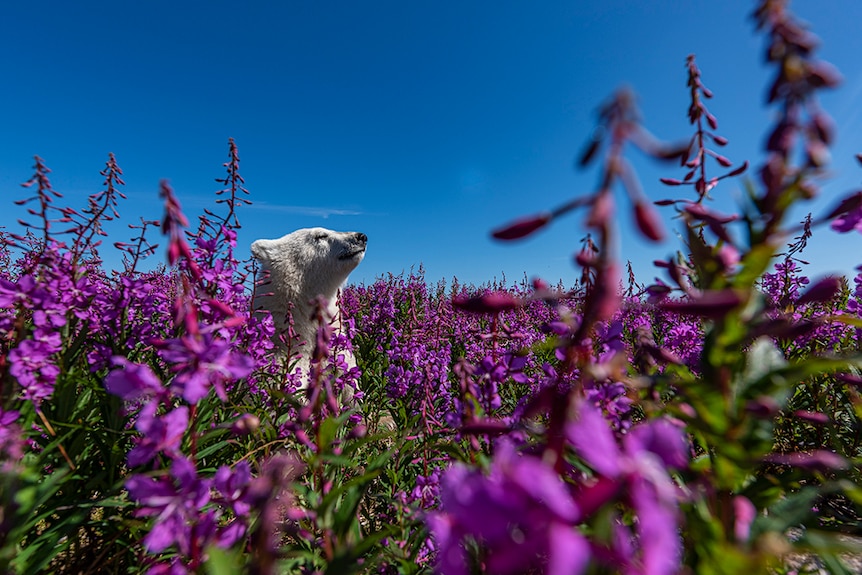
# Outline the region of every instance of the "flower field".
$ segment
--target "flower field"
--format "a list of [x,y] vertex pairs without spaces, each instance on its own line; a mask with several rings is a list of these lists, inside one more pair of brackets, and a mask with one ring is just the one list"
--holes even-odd
[[[513,284],[428,283],[422,270],[341,289],[341,331],[332,330],[319,304],[317,340],[297,343],[293,332],[275,333],[272,317],[255,310],[256,267],[235,240],[243,205],[252,201],[239,170],[239,153],[232,139],[213,209],[190,222],[169,184],[160,185],[165,217],[131,226],[133,239],[105,247],[103,225],[122,212],[123,172],[112,154],[105,165],[103,188],[73,209],[51,185],[49,168],[37,156],[25,199],[30,221],[0,237],[0,573],[253,573],[633,574],[852,573],[862,549],[862,395],[862,276],[808,278],[802,256],[809,238],[825,226],[846,234],[862,227],[862,191],[835,198],[833,210],[794,222],[788,212],[819,194],[834,128],[816,96],[837,83],[837,72],[816,57],[816,42],[779,0],[762,0],[754,15],[775,72],[767,103],[777,120],[766,128],[766,161],[755,169],[715,151],[730,145],[705,103],[712,97],[693,55],[687,59],[691,131],[681,145],[658,142],[641,125],[631,92],[620,91],[599,108],[595,133],[576,161],[597,174],[596,190],[490,231],[501,242],[517,241],[573,212],[582,212],[585,234],[574,258],[582,277],[575,286],[550,285],[539,279]],[[620,211],[630,211],[645,241],[663,241],[671,221],[683,231],[677,256],[657,263],[666,281],[645,286],[613,254]],[[676,197],[649,203],[626,156],[633,150],[666,165],[660,190]],[[717,213],[710,201],[727,179],[738,179],[748,192],[737,214]],[[124,269],[105,270],[100,254],[121,249]],[[308,371],[297,370],[297,356],[279,353],[285,346],[312,358]],[[166,244],[167,260],[153,269],[151,262]]]

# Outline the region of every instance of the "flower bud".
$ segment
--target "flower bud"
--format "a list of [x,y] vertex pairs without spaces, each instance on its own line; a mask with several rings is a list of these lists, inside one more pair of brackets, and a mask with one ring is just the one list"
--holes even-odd
[[841,287],[841,281],[838,277],[830,276],[818,281],[803,293],[797,302],[797,305],[814,302],[823,302],[831,300],[839,291]]
[[540,278],[536,277],[532,279],[531,285],[534,291],[543,291],[549,289],[549,284],[544,280]]
[[710,318],[720,318],[743,303],[742,296],[732,289],[719,290],[707,291],[698,296],[685,300],[660,303],[659,308],[669,312],[699,316]]
[[661,221],[652,207],[645,202],[641,201],[637,201],[634,206],[635,212],[635,217],[638,227],[643,235],[652,241],[659,242],[664,238],[664,233]]
[[746,171],[748,167],[748,161],[746,160],[741,166],[735,169],[727,174],[726,177],[734,177],[739,175]]
[[508,293],[509,292],[491,292],[480,296],[468,297],[463,295],[454,297],[452,301],[453,306],[464,311],[475,313],[497,313],[518,308],[522,305],[522,301]]
[[710,126],[713,130],[717,129],[718,126],[716,117],[710,113],[708,111],[706,114],[707,121]]
[[716,155],[714,156],[715,160],[722,166],[725,167],[729,167],[733,164],[732,163],[729,159],[721,155]]
[[505,241],[523,238],[542,228],[552,219],[550,214],[542,214],[517,220],[507,226],[498,229],[492,232],[492,236],[496,239]]
[[811,423],[823,425],[828,424],[830,420],[829,416],[825,413],[806,410],[796,410],[793,415],[798,418]]
[[605,228],[612,217],[614,208],[612,196],[608,190],[603,190],[596,195],[593,201],[592,209],[587,219],[586,226],[594,228]]
[[230,429],[236,435],[244,436],[256,432],[260,425],[260,421],[258,417],[249,413],[245,413],[233,422]]

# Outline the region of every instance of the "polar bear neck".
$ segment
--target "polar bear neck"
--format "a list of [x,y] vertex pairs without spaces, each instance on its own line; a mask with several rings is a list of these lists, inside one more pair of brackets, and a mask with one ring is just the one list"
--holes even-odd
[[[318,298],[323,298],[327,304],[322,318],[336,329],[340,329],[340,314],[337,306],[338,290],[347,278],[333,278],[337,281],[323,282],[321,278],[315,278],[316,274],[301,274],[298,278],[294,269],[292,274],[286,274],[276,266],[272,268],[264,268],[264,275],[269,274],[270,279],[261,286],[260,295],[255,298],[256,304],[271,312],[277,332],[283,333],[287,331],[289,313],[293,322],[293,328],[299,339],[306,346],[302,351],[303,355],[310,354],[318,327],[315,314]],[[286,293],[280,297],[271,293],[273,286],[284,286]]]

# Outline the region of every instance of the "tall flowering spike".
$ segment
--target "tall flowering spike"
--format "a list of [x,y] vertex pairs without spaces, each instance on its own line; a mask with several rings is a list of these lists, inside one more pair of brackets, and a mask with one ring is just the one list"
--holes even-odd
[[165,200],[165,214],[161,228],[163,233],[169,237],[168,256],[168,263],[173,266],[179,261],[180,257],[185,259],[189,271],[196,281],[201,279],[201,273],[199,267],[192,256],[191,251],[181,229],[188,226],[189,222],[183,213],[179,202],[167,181],[162,180],[160,195]]
[[119,200],[127,197],[119,190],[125,183],[122,178],[122,170],[117,163],[113,153],[109,153],[109,157],[104,170],[100,171],[100,175],[104,176],[104,189],[89,196],[88,201],[88,206],[82,210],[83,217],[74,212],[72,218],[76,225],[69,231],[75,235],[73,249],[73,262],[77,263],[78,258],[88,249],[94,257],[99,257],[95,249],[102,243],[98,238],[108,235],[103,229],[103,222],[119,218],[118,206]]
[[26,199],[16,201],[16,205],[24,205],[34,200],[38,202],[39,209],[28,208],[28,213],[41,219],[39,224],[33,225],[23,222],[19,222],[26,226],[41,230],[43,234],[43,241],[46,246],[51,239],[50,226],[52,222],[50,212],[53,208],[52,204],[54,199],[63,195],[53,189],[48,176],[51,171],[45,164],[41,157],[35,155],[34,159],[35,163],[33,167],[35,171],[33,175],[28,181],[21,184],[25,189],[36,185],[36,195]]
[[668,186],[693,185],[698,196],[698,204],[709,197],[709,193],[720,180],[739,175],[747,169],[747,162],[732,170],[718,177],[707,177],[707,159],[710,157],[722,167],[729,168],[733,163],[723,155],[717,153],[708,147],[709,142],[722,147],[727,145],[728,139],[714,133],[718,126],[717,118],[709,111],[704,103],[704,98],[712,98],[713,94],[702,82],[701,73],[695,62],[695,56],[692,54],[687,57],[686,64],[688,75],[687,85],[690,91],[690,103],[688,111],[688,120],[696,129],[682,157],[682,164],[687,171],[682,180],[671,178],[660,178],[661,182]]
[[146,220],[142,217],[140,217],[141,225],[128,224],[128,228],[140,230],[140,233],[131,240],[131,243],[125,242],[115,242],[114,246],[118,249],[124,252],[123,258],[126,272],[131,273],[135,271],[139,261],[153,254],[158,247],[158,244],[151,244],[146,237],[146,232],[149,227],[156,227],[160,225],[160,222],[156,220]]
[[[807,199],[815,195],[816,187],[810,177],[819,172],[828,158],[828,145],[832,141],[831,122],[819,108],[816,95],[818,90],[837,86],[840,81],[837,71],[827,63],[816,59],[814,54],[818,41],[787,9],[786,0],[761,0],[753,15],[758,29],[765,30],[767,37],[766,61],[776,67],[775,77],[767,93],[767,103],[777,105],[778,120],[767,141],[766,148],[769,155],[759,174],[764,190],[756,202],[758,208],[767,218],[760,235],[770,235],[776,230],[790,203],[787,194],[795,194]],[[799,167],[792,164],[799,155],[805,156],[805,163]],[[762,237],[754,237],[755,242],[763,241]]]
[[249,191],[242,185],[246,182],[239,172],[239,164],[240,160],[237,146],[232,136],[229,140],[229,161],[223,164],[227,171],[227,175],[221,179],[217,178],[216,182],[220,183],[226,186],[226,187],[216,192],[217,195],[229,194],[229,197],[216,199],[216,203],[223,203],[227,205],[229,210],[228,214],[223,218],[223,224],[232,229],[237,229],[241,227],[235,211],[239,205],[250,205],[251,201],[238,194],[243,194],[248,195]]

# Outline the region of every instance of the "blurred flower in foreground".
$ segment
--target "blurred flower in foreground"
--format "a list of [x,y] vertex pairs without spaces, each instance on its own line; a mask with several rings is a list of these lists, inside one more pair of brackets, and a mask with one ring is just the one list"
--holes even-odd
[[689,457],[689,447],[683,431],[668,420],[658,419],[635,426],[625,435],[621,447],[617,442],[611,429],[601,413],[588,403],[581,403],[578,420],[569,424],[566,435],[583,459],[600,475],[596,484],[583,490],[577,500],[582,511],[598,509],[618,496],[627,498],[637,516],[635,527],[640,553],[636,552],[633,538],[622,524],[618,525],[615,545],[618,561],[626,566],[623,572],[656,575],[669,575],[677,572],[682,555],[682,544],[678,531],[678,489],[667,471],[686,467]]
[[553,575],[569,575],[582,572],[590,557],[588,541],[573,527],[580,514],[571,496],[554,470],[535,457],[519,456],[511,444],[501,443],[487,476],[458,464],[448,470],[442,479],[440,512],[429,516],[428,521],[438,553],[438,571],[447,575],[465,575],[470,572],[468,557],[462,543],[467,536],[475,539],[486,549],[485,564],[487,572],[501,575],[521,573],[537,568]]

